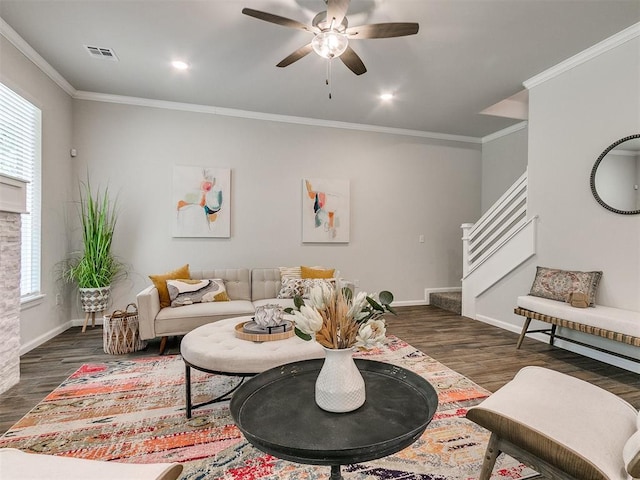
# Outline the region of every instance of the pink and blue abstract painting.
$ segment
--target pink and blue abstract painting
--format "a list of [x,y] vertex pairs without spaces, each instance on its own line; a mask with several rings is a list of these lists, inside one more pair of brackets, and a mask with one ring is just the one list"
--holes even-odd
[[349,180],[339,179],[309,179],[303,179],[302,192],[302,241],[306,243],[345,243],[349,242],[350,208],[350,201]]
[[230,212],[231,208],[230,189],[230,169],[226,168],[182,166],[174,166],[173,177],[173,199],[172,206],[174,214],[173,231],[173,237],[230,237]]

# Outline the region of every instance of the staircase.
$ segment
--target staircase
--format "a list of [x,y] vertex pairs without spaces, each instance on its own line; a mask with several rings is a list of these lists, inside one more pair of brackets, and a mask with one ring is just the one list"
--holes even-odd
[[528,181],[526,171],[475,224],[463,224],[463,250],[462,315],[475,319],[475,306],[477,298],[528,259],[535,255],[536,217],[527,218],[527,189]]
[[431,293],[429,296],[429,304],[443,309],[454,313],[460,315],[462,311],[462,291],[453,291],[451,292],[443,292]]

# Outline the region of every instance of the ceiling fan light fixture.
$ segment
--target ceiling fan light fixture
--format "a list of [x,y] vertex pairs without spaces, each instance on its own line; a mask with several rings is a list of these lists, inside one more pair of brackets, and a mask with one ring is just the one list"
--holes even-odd
[[314,37],[311,43],[314,51],[320,56],[329,59],[338,57],[344,53],[348,46],[348,38],[343,34],[332,30],[328,30],[319,33]]
[[185,70],[189,69],[189,64],[183,61],[177,60],[175,60],[171,62],[172,67],[177,70]]

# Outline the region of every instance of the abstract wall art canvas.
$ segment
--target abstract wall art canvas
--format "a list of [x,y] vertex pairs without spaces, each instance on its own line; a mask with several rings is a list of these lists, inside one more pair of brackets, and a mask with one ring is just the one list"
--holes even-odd
[[173,175],[173,196],[172,207],[174,219],[172,232],[174,237],[219,237],[226,238],[230,237],[231,200],[230,195],[230,169],[226,168],[186,166],[174,166]]
[[350,197],[349,180],[339,179],[310,179],[303,179],[302,186],[302,241],[306,243],[349,243],[350,227]]

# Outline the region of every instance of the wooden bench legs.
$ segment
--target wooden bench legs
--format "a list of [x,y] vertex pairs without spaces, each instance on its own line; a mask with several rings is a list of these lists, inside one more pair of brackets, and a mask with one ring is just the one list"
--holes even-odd
[[531,321],[531,318],[527,317],[526,317],[521,333],[517,342],[516,349],[519,349],[524,339]]
[[546,333],[550,335],[549,344],[554,346],[554,342],[556,334],[556,330],[557,326],[553,324],[550,329],[535,330],[528,332],[528,329],[530,325],[532,318],[528,317],[525,317],[525,321],[519,337],[517,342],[516,349],[520,349],[522,343],[527,333],[533,333],[539,332]]

